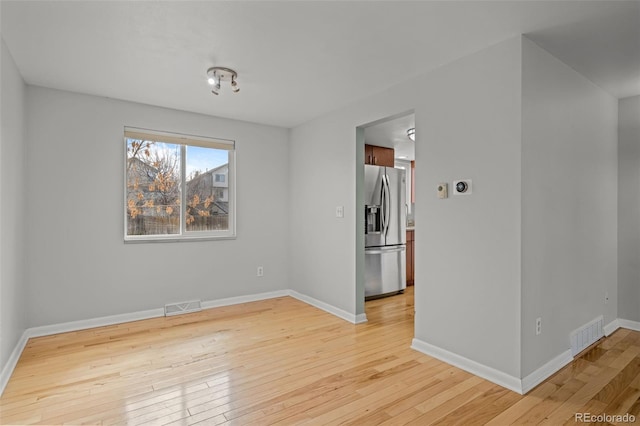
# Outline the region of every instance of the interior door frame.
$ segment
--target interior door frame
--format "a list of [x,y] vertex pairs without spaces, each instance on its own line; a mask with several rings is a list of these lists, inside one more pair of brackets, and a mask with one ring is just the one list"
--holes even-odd
[[355,127],[355,147],[356,151],[355,160],[355,179],[356,183],[355,188],[356,211],[355,260],[355,270],[356,274],[355,281],[355,298],[356,318],[361,322],[366,321],[365,304],[365,276],[364,272],[365,258],[365,238],[364,229],[365,223],[363,210],[364,208],[364,168],[365,128],[409,115],[415,114],[415,109],[410,109],[399,113],[384,117],[374,121],[360,125]]

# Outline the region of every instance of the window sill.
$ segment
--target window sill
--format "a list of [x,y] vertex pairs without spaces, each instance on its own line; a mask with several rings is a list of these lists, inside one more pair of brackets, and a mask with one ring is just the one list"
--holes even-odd
[[213,236],[209,235],[205,236],[178,236],[172,237],[168,236],[154,237],[124,237],[124,244],[156,243],[181,242],[215,241],[216,240],[232,240],[238,237],[234,234],[230,235]]

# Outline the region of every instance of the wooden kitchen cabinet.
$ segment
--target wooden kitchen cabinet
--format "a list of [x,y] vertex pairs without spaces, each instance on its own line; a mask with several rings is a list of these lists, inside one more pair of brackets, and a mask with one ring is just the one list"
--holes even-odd
[[414,275],[415,255],[414,246],[414,230],[407,230],[406,233],[406,285],[410,286],[414,285]]
[[365,145],[365,164],[377,165],[379,166],[394,167],[395,163],[394,154],[394,148],[388,148],[384,147],[369,145]]

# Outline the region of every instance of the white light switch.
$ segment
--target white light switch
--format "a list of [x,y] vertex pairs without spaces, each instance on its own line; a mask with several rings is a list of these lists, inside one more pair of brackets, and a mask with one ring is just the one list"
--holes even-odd
[[339,218],[343,218],[344,216],[344,206],[337,206],[336,209],[336,217]]

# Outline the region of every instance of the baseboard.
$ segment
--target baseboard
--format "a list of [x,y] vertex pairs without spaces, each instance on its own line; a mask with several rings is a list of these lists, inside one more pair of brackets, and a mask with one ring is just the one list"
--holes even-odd
[[605,336],[609,336],[610,335],[618,329],[620,328],[620,320],[618,319],[614,319],[614,320],[604,326],[603,331],[604,329]]
[[523,394],[522,383],[520,379],[495,369],[446,350],[414,338],[412,342],[411,348],[418,351],[435,358],[499,385],[520,394]]
[[293,290],[290,290],[288,295],[315,307],[325,311],[331,314],[354,324],[362,323],[367,321],[365,313],[361,314],[355,315],[334,306],[321,301],[314,298],[297,292]]
[[[449,364],[462,369],[520,394],[526,394],[538,385],[568,364],[573,360],[570,349],[560,354],[533,372],[522,379],[519,379],[497,370],[417,339],[413,339],[411,347],[416,350],[438,359]],[[633,330],[640,331],[640,322],[618,319],[616,319],[605,326],[604,329],[607,336],[614,332],[618,327],[627,328]]]
[[570,349],[562,353],[528,375],[521,380],[521,384],[522,394],[525,394],[554,374],[573,360]]
[[353,323],[357,324],[364,323],[368,321],[365,313],[361,313],[363,314],[357,314],[355,317],[355,322]]
[[[45,326],[35,327],[28,329],[28,337],[37,337],[61,333],[81,330],[147,319],[165,316],[162,308],[148,310],[135,312],[75,321]],[[256,301],[285,296],[289,295],[288,290],[277,291],[215,300],[203,301],[201,304],[202,308],[206,309]]]
[[[529,375],[522,379],[522,387],[523,393],[527,393],[536,386],[558,371],[573,360],[571,354],[571,350],[567,350],[538,369]],[[605,336],[609,336],[619,328],[625,328],[637,331],[640,331],[640,322],[632,321],[621,319],[615,319],[603,327],[603,329]]]
[[618,319],[619,325],[622,328],[624,328],[636,331],[640,331],[640,322],[623,319]]
[[9,358],[7,362],[4,366],[0,375],[0,396],[2,395],[9,380],[26,345],[28,341],[27,330],[25,330],[11,353]]
[[163,307],[155,309],[95,318],[62,323],[44,326],[35,327],[25,330],[29,338],[82,330],[99,327],[159,317],[165,316]]
[[203,309],[207,309],[232,305],[252,302],[274,298],[287,296],[291,294],[289,290],[278,290],[276,291],[268,292],[249,295],[206,301],[202,301],[201,305]]

